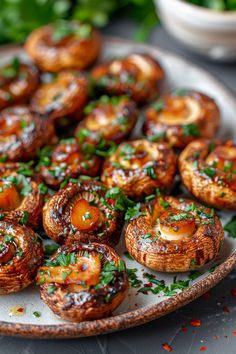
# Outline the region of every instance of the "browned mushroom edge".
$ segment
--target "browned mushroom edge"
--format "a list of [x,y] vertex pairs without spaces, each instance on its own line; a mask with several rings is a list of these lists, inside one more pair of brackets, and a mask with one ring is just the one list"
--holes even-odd
[[0,176],[0,219],[8,222],[24,224],[33,228],[34,229],[38,227],[40,223],[41,219],[41,215],[44,198],[44,190],[41,189],[42,185],[38,184],[33,178],[24,176],[23,174],[8,171]]
[[14,224],[10,222],[0,221],[0,294],[2,295],[17,292],[31,284],[34,279],[37,270],[43,260],[43,248],[36,235],[31,229],[24,226]]
[[223,143],[217,143],[207,140],[196,140],[188,145],[181,154],[179,160],[179,168],[183,184],[184,184],[193,195],[207,204],[220,209],[236,209],[236,146],[230,141]]
[[96,319],[108,316],[118,307],[125,297],[128,286],[128,280],[124,263],[115,251],[107,245],[95,243],[88,244],[79,243],[63,246],[46,262],[45,266],[39,268],[38,272],[37,281],[40,287],[41,298],[51,309],[55,313],[66,320],[77,322]]
[[83,24],[75,21],[69,22],[64,20],[58,22],[53,25],[48,25],[35,30],[27,38],[25,45],[25,49],[34,62],[44,71],[55,72],[59,72],[65,69],[76,69],[81,70],[86,68],[92,64],[98,57],[102,46],[102,39],[99,31],[96,30],[88,24]]
[[47,143],[55,143],[57,140],[52,122],[44,118],[30,112],[29,106],[14,106],[4,109],[0,114],[0,157],[1,161],[20,161],[29,160],[35,157],[39,148],[43,146]]
[[0,68],[0,109],[16,104],[23,103],[27,102],[30,97],[36,89],[38,85],[39,81],[39,74],[37,69],[32,63],[28,63],[24,62],[19,57],[13,57],[10,63],[6,64]]
[[[46,158],[42,153],[41,160],[38,166],[38,170],[41,177],[45,182],[47,184],[54,189],[58,189],[60,185],[64,181],[66,181],[70,178],[76,178],[81,175],[85,175],[94,177],[98,174],[100,167],[101,159],[93,153],[95,151],[90,151],[90,149],[86,149],[87,145],[82,145],[74,138],[69,138],[67,139],[63,139],[59,141],[59,144],[52,148],[48,148]],[[89,145],[92,149],[94,145]],[[45,148],[42,150],[45,151]]]
[[87,102],[88,98],[88,84],[87,80],[84,75],[79,72],[70,70],[59,72],[55,79],[48,83],[43,83],[37,90],[33,96],[31,100],[31,109],[35,112],[39,114],[49,116],[49,118],[53,120],[69,116],[75,115],[77,118],[81,116],[84,107]]
[[140,140],[125,142],[120,145],[114,154],[107,159],[104,164],[101,177],[102,182],[110,188],[116,186],[122,189],[125,194],[132,198],[138,199],[153,192],[157,188],[165,189],[171,186],[175,175],[177,161],[175,153],[170,149],[166,143],[158,143],[150,142],[141,138]]
[[49,199],[44,206],[43,211],[43,223],[46,234],[58,243],[73,242],[77,240],[84,242],[99,242],[113,245],[118,242],[121,232],[122,222],[120,213],[116,211],[114,207],[116,200],[106,196],[107,189],[102,183],[92,180],[79,181],[70,182]]
[[91,140],[99,141],[101,137],[108,141],[114,141],[119,144],[126,137],[130,134],[136,123],[138,113],[137,111],[135,102],[129,99],[128,96],[115,96],[111,97],[104,95],[97,100],[90,102],[84,109],[85,116],[81,122],[79,123],[75,132],[75,136],[79,137],[86,129]]
[[150,101],[155,98],[160,91],[161,84],[165,77],[164,71],[159,63],[154,58],[147,54],[138,54],[134,53],[127,56],[127,57],[119,59],[115,59],[96,67],[92,70],[91,77],[95,88],[99,91],[107,93],[110,95],[128,95],[135,101],[140,104]]
[[212,208],[210,209],[190,199],[176,198],[169,196],[162,196],[143,206],[140,210],[142,214],[135,219],[130,221],[127,227],[125,235],[125,240],[127,249],[131,256],[138,262],[156,271],[171,272],[183,272],[196,269],[204,265],[215,258],[218,254],[223,244],[224,236],[223,228],[219,219]]
[[153,103],[145,112],[145,116],[144,133],[153,141],[160,139],[167,142],[172,146],[179,148],[183,148],[190,142],[197,138],[213,138],[219,126],[220,116],[219,108],[213,99],[199,92],[185,89],[177,89]]

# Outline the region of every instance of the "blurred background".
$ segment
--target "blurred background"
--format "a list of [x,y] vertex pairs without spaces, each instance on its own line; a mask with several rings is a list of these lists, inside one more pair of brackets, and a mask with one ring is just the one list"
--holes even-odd
[[[138,23],[139,27],[134,36],[134,40],[144,41],[148,36],[152,29],[159,21],[155,6],[158,1],[146,0],[0,0],[0,43],[17,42],[23,42],[28,33],[35,28],[53,21],[60,19],[75,19],[89,22],[99,27],[104,27],[115,17],[125,14]],[[186,0],[185,2],[209,8],[215,11],[236,10],[236,0]],[[171,4],[172,0],[165,0],[165,3]]]

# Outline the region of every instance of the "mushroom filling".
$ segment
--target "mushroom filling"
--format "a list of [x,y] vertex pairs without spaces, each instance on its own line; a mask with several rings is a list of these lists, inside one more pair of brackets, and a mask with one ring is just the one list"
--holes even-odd
[[101,261],[99,254],[86,252],[86,255],[79,255],[74,252],[66,254],[64,253],[59,254],[56,259],[47,261],[45,266],[41,267],[38,274],[37,279],[37,284],[54,283],[62,285],[66,285],[68,292],[79,292],[84,290],[88,290],[92,286],[96,285],[99,281],[102,266]]
[[195,217],[191,213],[172,208],[163,212],[157,219],[157,223],[155,228],[158,233],[160,237],[166,240],[180,240],[186,237],[191,237],[195,231],[196,227]]
[[0,209],[5,211],[9,211],[17,209],[21,203],[22,200],[20,195],[17,189],[14,184],[9,183],[4,181],[0,181]]
[[236,173],[236,147],[230,146],[217,146],[208,156],[206,160],[207,165],[209,165],[222,171],[230,173]]
[[158,122],[169,125],[185,124],[189,124],[197,121],[201,117],[202,111],[201,107],[198,101],[192,97],[186,96],[181,97],[171,97],[167,99],[164,106],[158,116]]
[[127,169],[137,169],[144,168],[152,162],[154,163],[155,161],[160,159],[160,155],[159,151],[148,144],[143,143],[137,144],[131,144],[125,143],[121,145],[120,149],[118,149],[119,153],[118,157],[117,154],[112,157],[111,158],[111,162],[115,163],[115,162],[120,164],[122,168]]
[[84,232],[88,232],[100,229],[103,225],[104,227],[106,217],[104,208],[106,207],[100,202],[99,197],[89,192],[82,192],[75,196],[67,207],[67,211],[69,207],[69,212],[71,220],[71,224],[78,230]]
[[10,235],[0,235],[0,264],[5,264],[12,260],[12,258],[16,255],[17,249],[17,247],[14,241],[14,237]]

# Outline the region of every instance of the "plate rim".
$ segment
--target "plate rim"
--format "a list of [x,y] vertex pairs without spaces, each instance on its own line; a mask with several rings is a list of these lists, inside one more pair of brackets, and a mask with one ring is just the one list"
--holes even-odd
[[[184,306],[202,295],[213,287],[226,277],[233,269],[236,265],[236,250],[232,255],[227,258],[224,262],[217,267],[215,271],[180,293],[156,304],[145,306],[139,309],[98,320],[88,321],[77,323],[71,323],[48,325],[28,324],[0,321],[0,335],[7,335],[20,337],[37,338],[75,338],[103,334],[121,330],[141,325],[163,316]],[[145,49],[151,52],[162,53],[176,60],[180,60],[191,66],[201,72],[217,85],[220,90],[232,101],[232,105],[236,108],[235,97],[232,91],[215,76],[194,63],[180,56],[151,44],[138,43],[125,39],[113,36],[104,36],[104,41],[107,45],[110,42],[120,44],[128,44],[137,49]],[[5,45],[0,47],[0,52],[15,49],[21,48],[21,45]]]

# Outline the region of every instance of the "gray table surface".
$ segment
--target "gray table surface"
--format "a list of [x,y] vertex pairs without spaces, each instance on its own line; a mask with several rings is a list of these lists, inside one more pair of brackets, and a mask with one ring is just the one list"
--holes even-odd
[[[202,352],[212,354],[236,354],[236,297],[231,296],[231,289],[236,288],[236,269],[223,281],[210,291],[209,298],[201,298],[179,310],[165,317],[139,327],[107,335],[70,340],[36,340],[6,337],[0,337],[0,354],[73,354],[77,353],[86,354],[92,353],[101,354],[156,354],[167,353],[162,348],[162,343],[168,343],[172,346],[174,354],[194,354]],[[150,43],[183,56],[199,65],[212,73],[222,81],[235,93],[236,64],[226,65],[212,63],[190,54],[178,45],[161,27],[157,26],[150,37]],[[136,26],[128,20],[118,20],[104,30],[104,33],[131,39]],[[192,319],[201,319],[201,327],[193,327],[188,323]]]

